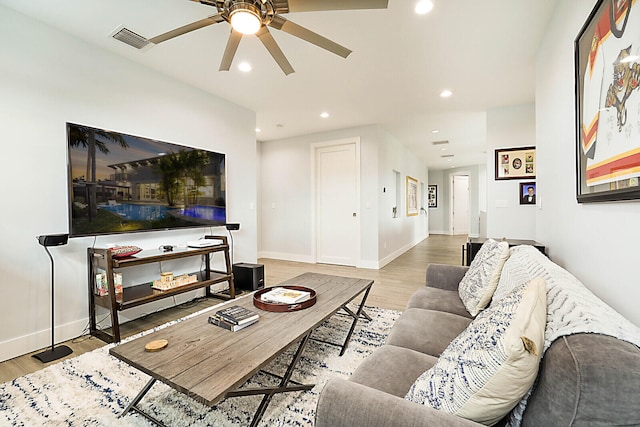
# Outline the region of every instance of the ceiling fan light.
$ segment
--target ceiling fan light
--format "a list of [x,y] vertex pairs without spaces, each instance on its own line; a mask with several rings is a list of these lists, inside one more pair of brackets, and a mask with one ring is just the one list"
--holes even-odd
[[246,4],[244,5],[240,5],[230,12],[230,22],[234,30],[235,30],[248,35],[255,34],[261,27],[262,23],[259,12],[254,6]]

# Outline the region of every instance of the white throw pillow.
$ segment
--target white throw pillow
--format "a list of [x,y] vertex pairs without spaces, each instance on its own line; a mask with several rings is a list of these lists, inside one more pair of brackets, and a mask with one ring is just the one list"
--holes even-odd
[[468,312],[474,317],[488,305],[497,286],[503,266],[509,255],[509,246],[507,242],[498,242],[492,239],[488,239],[482,246],[474,258],[458,287],[459,295]]
[[513,409],[534,383],[543,349],[546,314],[546,286],[543,278],[536,278],[530,282],[519,286],[499,301],[495,301],[489,308],[478,315],[464,331],[450,343],[433,367],[421,375],[411,387],[405,399],[419,403],[487,425],[495,424]]

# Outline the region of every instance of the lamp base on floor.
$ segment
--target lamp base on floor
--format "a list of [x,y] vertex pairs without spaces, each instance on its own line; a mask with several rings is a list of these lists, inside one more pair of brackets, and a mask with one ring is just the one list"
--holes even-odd
[[64,357],[73,353],[72,349],[65,345],[63,345],[56,347],[52,348],[31,356],[39,360],[43,363],[47,363]]

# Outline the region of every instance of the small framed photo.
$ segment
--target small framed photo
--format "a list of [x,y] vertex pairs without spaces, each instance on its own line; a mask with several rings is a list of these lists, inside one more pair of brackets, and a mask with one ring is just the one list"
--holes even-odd
[[532,179],[535,178],[536,168],[536,160],[535,147],[522,147],[518,148],[499,149],[495,150],[495,180],[521,179],[528,178]]
[[536,182],[521,182],[519,185],[519,199],[521,205],[536,205]]
[[428,191],[427,196],[428,208],[437,208],[437,185],[428,185]]

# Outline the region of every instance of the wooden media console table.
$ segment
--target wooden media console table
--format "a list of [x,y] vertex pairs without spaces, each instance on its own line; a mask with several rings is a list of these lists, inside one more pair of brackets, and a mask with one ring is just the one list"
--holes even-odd
[[[227,236],[206,236],[206,238],[221,241],[213,246],[198,248],[175,248],[171,251],[165,252],[158,250],[144,250],[133,256],[124,258],[113,258],[111,252],[108,248],[87,248],[88,264],[88,283],[90,334],[108,342],[121,342],[118,312],[131,308],[197,289],[206,288],[206,296],[224,299],[235,299],[235,290],[227,240]],[[190,257],[201,256],[204,263],[204,270],[197,272],[198,281],[166,290],[153,289],[151,281],[137,285],[124,287],[122,293],[115,293],[114,273],[130,267]],[[96,318],[96,306],[102,306],[110,311],[112,334],[108,333],[104,330],[98,329]],[[96,275],[105,271],[108,287],[108,294],[101,296],[96,294]],[[211,265],[211,255],[221,251],[225,257],[225,270],[212,270]],[[229,282],[229,295],[210,292],[210,286],[222,282]]]

